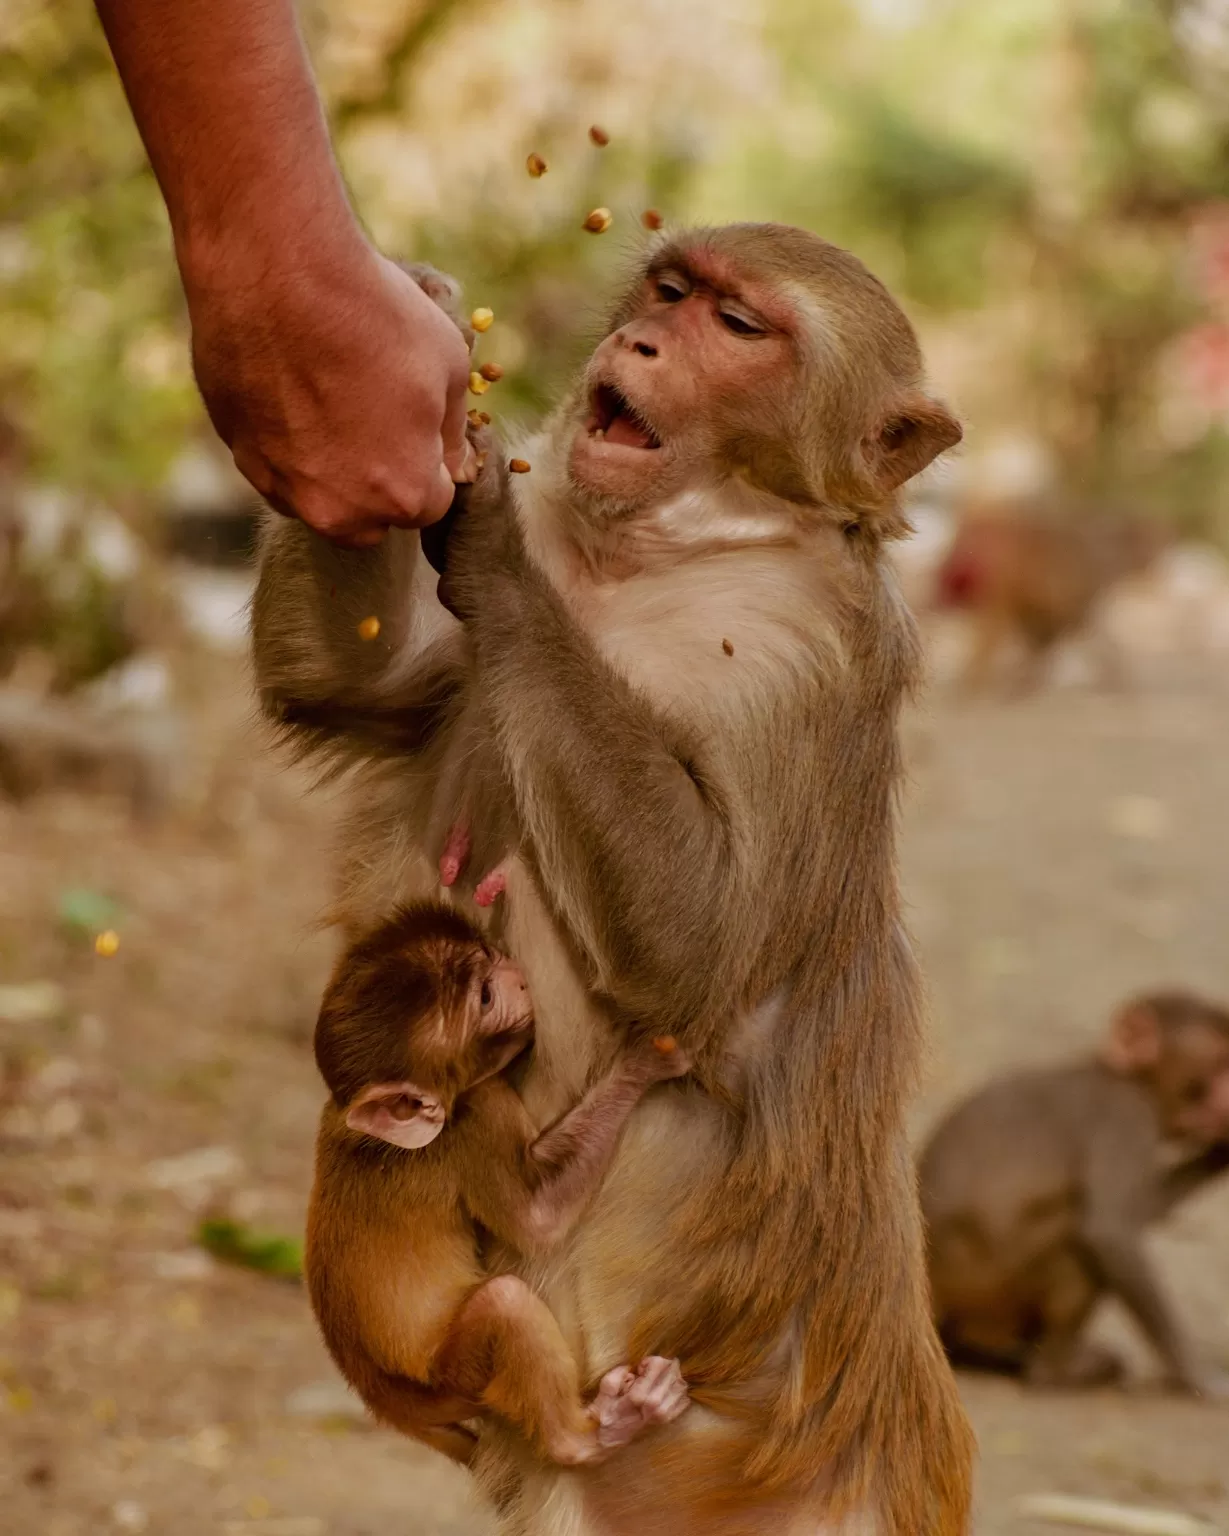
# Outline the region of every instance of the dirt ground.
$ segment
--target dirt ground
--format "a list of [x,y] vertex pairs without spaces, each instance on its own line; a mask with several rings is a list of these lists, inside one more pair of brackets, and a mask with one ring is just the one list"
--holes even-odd
[[[300,1232],[319,1095],[308,1037],[331,942],[312,926],[325,900],[328,797],[305,800],[295,774],[278,769],[248,726],[242,670],[230,660],[192,668],[188,808],[165,826],[140,829],[102,802],[47,796],[20,809],[0,805],[0,985],[58,980],[66,997],[54,1016],[0,1024],[0,1527],[14,1536],[106,1536],[107,1531],[205,1536],[477,1536],[489,1528],[459,1473],[409,1443],[366,1426],[338,1393],[298,1286],[214,1263],[192,1245],[200,1212],[216,1206],[270,1231]],[[919,1134],[945,1103],[998,1068],[1079,1050],[1115,999],[1136,986],[1177,981],[1229,995],[1229,822],[1224,809],[1229,722],[1223,683],[1180,672],[1123,697],[1060,688],[1017,703],[969,702],[938,688],[908,723],[911,775],[904,826],[904,880],[933,1001],[933,1054],[916,1118]],[[1203,1515],[1229,1529],[1229,1409],[1172,1399],[1147,1386],[1148,1359],[1120,1318],[1099,1325],[1134,1349],[1140,1380],[1131,1390],[1085,1396],[1025,1395],[1013,1384],[965,1378],[962,1385],[982,1444],[978,1536],[1041,1533],[1014,1508],[1021,1495],[1062,1490]],[[1229,1366],[1229,1186],[1184,1208],[1154,1242],[1184,1316],[1208,1353]],[[56,918],[65,890],[97,888],[119,902],[120,951],[101,959]]]

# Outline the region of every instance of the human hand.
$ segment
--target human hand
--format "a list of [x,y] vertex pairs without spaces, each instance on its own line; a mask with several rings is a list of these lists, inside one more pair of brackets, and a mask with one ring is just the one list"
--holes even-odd
[[380,542],[388,526],[421,527],[441,518],[452,502],[455,482],[472,477],[474,456],[465,433],[469,353],[458,327],[406,272],[355,237],[334,250],[319,249],[284,269],[252,275],[229,261],[205,276],[185,271],[196,378],[214,426],[231,450],[238,469],[271,505],[339,543],[362,547]]

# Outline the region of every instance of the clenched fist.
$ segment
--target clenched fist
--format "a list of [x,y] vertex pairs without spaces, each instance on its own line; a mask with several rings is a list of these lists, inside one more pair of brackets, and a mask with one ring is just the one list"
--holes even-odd
[[214,426],[231,450],[238,469],[278,511],[299,517],[323,536],[353,546],[377,544],[388,526],[422,527],[447,512],[456,482],[472,477],[473,453],[465,438],[468,350],[457,327],[405,272],[357,237],[255,276],[222,263],[186,283],[196,378]]

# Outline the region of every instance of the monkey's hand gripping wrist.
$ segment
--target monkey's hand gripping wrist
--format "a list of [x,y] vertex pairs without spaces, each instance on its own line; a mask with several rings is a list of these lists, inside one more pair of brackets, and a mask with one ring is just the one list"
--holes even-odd
[[509,490],[509,474],[502,450],[488,431],[478,431],[471,435],[483,465],[473,485],[459,485],[450,511],[443,520],[423,534],[423,550],[429,562],[440,574],[438,593],[439,601],[463,623],[469,623],[484,607],[493,583],[518,568],[525,553]]

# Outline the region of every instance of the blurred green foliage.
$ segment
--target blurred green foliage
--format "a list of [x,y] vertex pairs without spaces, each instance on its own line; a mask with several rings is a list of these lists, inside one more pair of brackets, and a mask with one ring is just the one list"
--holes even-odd
[[[750,0],[717,13],[692,0],[668,12],[639,0],[614,10],[593,0],[511,0],[500,7],[443,0],[371,0],[357,13],[342,0],[314,0],[304,14],[358,208],[386,249],[438,261],[499,316],[483,353],[504,363],[508,377],[484,403],[515,418],[546,407],[603,315],[596,301],[643,238],[637,215],[650,204],[680,219],[775,218],[804,224],[858,251],[902,296],[930,339],[976,337],[979,361],[943,379],[977,427],[1018,425],[1049,445],[1068,478],[1091,492],[1131,491],[1191,528],[1216,529],[1226,488],[1225,424],[1211,419],[1175,437],[1159,410],[1160,371],[1173,339],[1202,313],[1187,259],[1192,217],[1229,193],[1229,118],[1222,96],[1194,77],[1175,35],[1180,6],[1156,0],[861,0]],[[39,474],[110,498],[153,489],[201,415],[190,384],[185,321],[163,213],[88,0],[0,0],[0,401],[26,433]],[[615,232],[598,240],[579,229],[584,212],[600,202],[616,211]],[[610,150],[592,150],[583,134],[594,115],[614,129]],[[523,157],[533,147],[552,163],[541,183],[524,177]]]
[[220,1261],[257,1271],[273,1278],[291,1281],[301,1281],[303,1270],[303,1247],[300,1241],[285,1236],[257,1231],[243,1223],[227,1218],[210,1218],[201,1222],[196,1239],[202,1248]]

